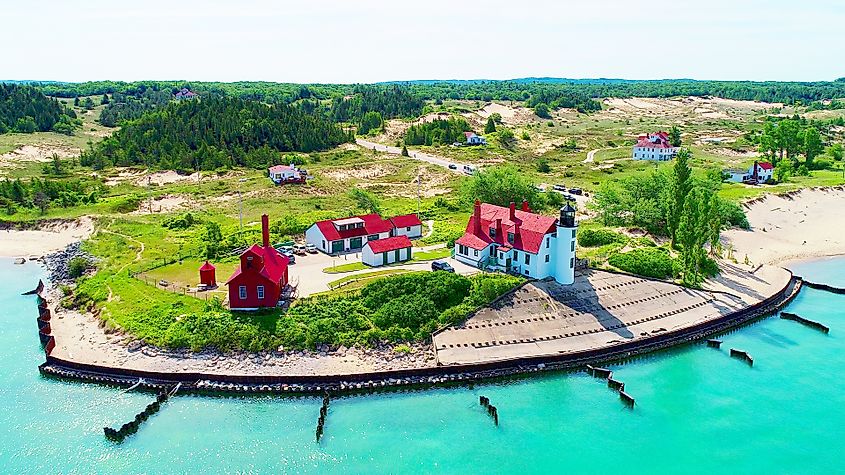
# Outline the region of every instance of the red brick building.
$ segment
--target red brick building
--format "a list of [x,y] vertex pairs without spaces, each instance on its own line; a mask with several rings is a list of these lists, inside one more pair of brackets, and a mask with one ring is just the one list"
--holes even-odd
[[240,265],[227,282],[229,289],[229,305],[232,310],[253,310],[266,307],[276,307],[283,290],[288,284],[288,269],[289,259],[281,254],[270,245],[268,215],[262,215],[262,246],[254,245],[242,253],[240,257]]

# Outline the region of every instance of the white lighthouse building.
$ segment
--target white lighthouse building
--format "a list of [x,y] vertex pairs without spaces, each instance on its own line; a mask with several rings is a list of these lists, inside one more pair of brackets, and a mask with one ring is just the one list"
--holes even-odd
[[561,284],[572,284],[574,280],[576,241],[575,209],[568,204],[560,210],[559,218],[533,213],[525,200],[519,210],[513,202],[508,208],[476,201],[473,214],[470,218],[464,235],[455,242],[455,258],[463,263],[487,270],[498,270],[537,279],[552,277]]

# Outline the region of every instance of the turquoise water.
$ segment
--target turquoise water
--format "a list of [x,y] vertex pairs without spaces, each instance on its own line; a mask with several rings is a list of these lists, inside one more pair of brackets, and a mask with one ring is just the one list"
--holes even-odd
[[[723,349],[715,350],[702,345],[690,346],[612,367],[638,405],[630,412],[603,382],[580,373],[550,375],[480,386],[341,398],[332,401],[322,443],[313,442],[320,403],[319,398],[224,398],[176,397],[120,446],[104,439],[101,427],[125,423],[153,399],[150,394],[121,393],[118,389],[41,379],[36,368],[43,359],[37,339],[35,299],[18,295],[34,286],[42,272],[36,265],[13,266],[9,260],[0,261],[0,321],[0,473],[198,473],[234,472],[275,473],[563,473],[843,473],[845,405],[845,320],[842,313],[845,297],[807,289],[791,304],[788,310],[831,326],[830,336],[792,322],[771,318],[722,337]],[[497,429],[478,404],[478,395],[487,395],[499,409],[501,424]],[[727,355],[730,347],[745,349],[756,359],[753,369]]]

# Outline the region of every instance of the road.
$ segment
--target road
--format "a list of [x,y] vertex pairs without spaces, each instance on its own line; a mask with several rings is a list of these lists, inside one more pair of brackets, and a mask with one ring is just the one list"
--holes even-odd
[[[409,157],[410,158],[425,162],[448,169],[450,165],[456,166],[452,171],[456,173],[463,173],[463,164],[459,164],[451,161],[445,158],[429,154],[414,150],[408,149]],[[401,155],[401,147],[389,146],[357,138],[356,143],[360,146],[369,149],[396,155]]]
[[583,163],[587,163],[594,162],[594,157],[596,153],[603,149],[593,149],[595,150],[590,150],[587,154],[587,156]]

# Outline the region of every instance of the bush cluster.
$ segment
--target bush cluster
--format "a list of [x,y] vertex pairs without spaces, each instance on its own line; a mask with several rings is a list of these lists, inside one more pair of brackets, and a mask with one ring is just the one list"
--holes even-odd
[[580,229],[577,235],[578,245],[584,247],[596,247],[610,244],[626,242],[627,238],[623,235],[607,228],[583,228],[585,229]]
[[662,279],[676,276],[679,271],[679,265],[666,248],[652,247],[645,248],[639,248],[623,253],[615,253],[609,257],[608,262],[615,267],[623,271],[638,275],[654,278]]

